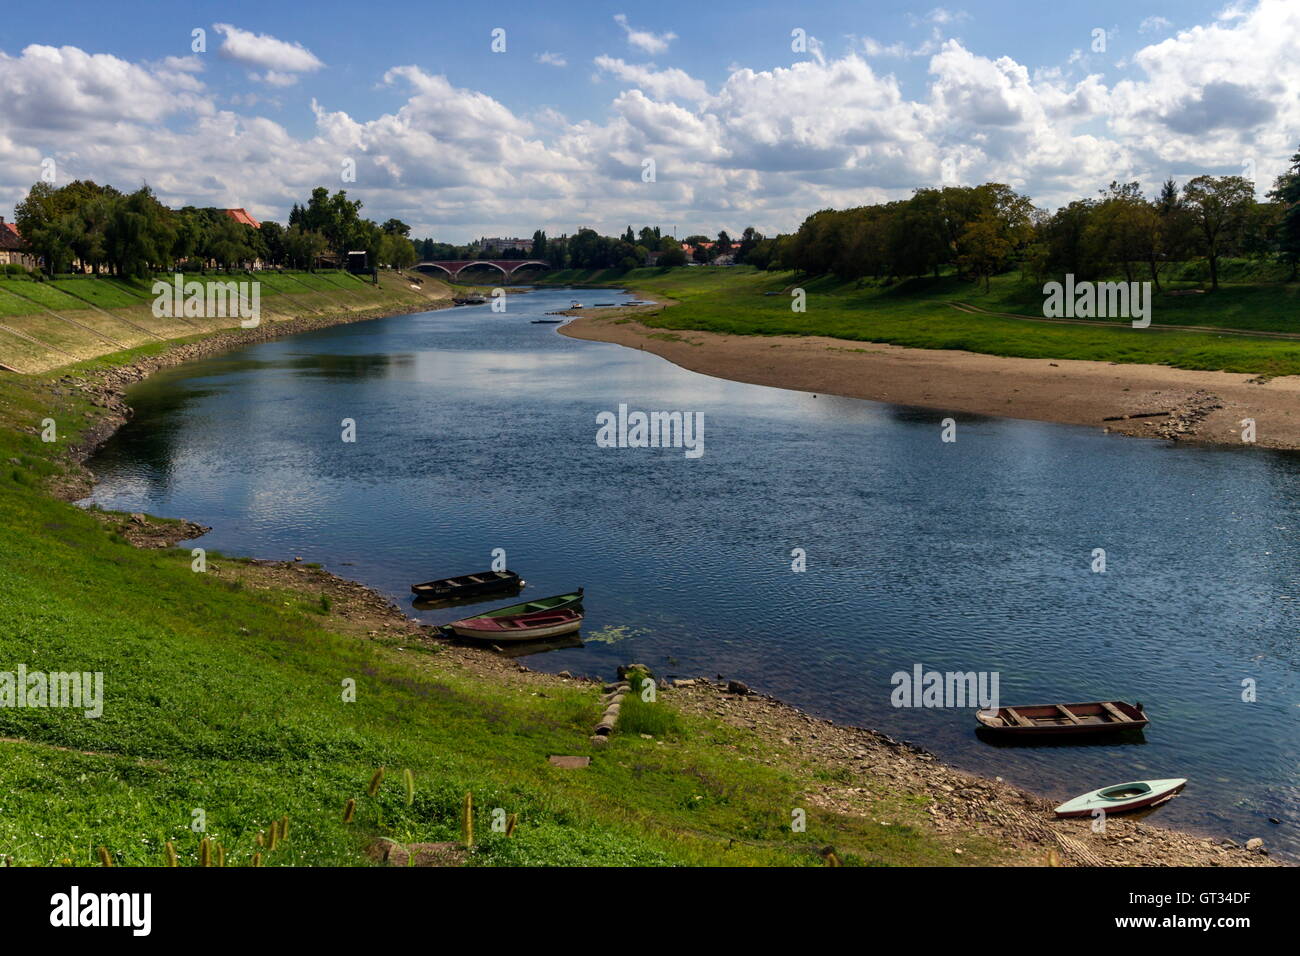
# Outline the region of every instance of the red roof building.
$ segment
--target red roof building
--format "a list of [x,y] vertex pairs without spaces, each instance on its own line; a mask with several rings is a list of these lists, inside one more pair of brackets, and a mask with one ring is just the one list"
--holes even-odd
[[35,268],[36,263],[34,258],[29,253],[16,225],[5,221],[4,217],[0,216],[0,265],[7,264],[21,265],[27,268]]
[[253,217],[246,210],[242,208],[227,209],[223,210],[226,214],[237,222],[256,228],[260,228],[260,222]]

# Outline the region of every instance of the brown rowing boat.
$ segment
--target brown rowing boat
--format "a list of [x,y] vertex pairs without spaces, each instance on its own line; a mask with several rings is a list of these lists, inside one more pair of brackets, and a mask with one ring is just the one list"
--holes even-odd
[[1003,707],[994,712],[980,710],[976,715],[979,722],[988,732],[1010,736],[1087,735],[1104,734],[1141,729],[1149,723],[1140,703],[1132,704],[1115,700],[1082,703]]

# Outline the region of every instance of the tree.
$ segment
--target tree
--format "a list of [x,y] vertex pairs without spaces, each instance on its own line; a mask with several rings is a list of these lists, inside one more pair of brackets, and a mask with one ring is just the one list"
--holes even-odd
[[1218,290],[1218,261],[1225,247],[1238,238],[1254,202],[1254,187],[1247,179],[1237,176],[1216,177],[1203,175],[1190,180],[1184,187],[1183,200],[1197,231],[1201,249],[1209,265],[1212,292]]
[[1274,246],[1283,262],[1289,263],[1291,268],[1289,281],[1296,280],[1298,267],[1300,267],[1300,150],[1290,158],[1291,166],[1276,179],[1273,188],[1268,194],[1268,198],[1281,206],[1280,217],[1273,231]]
[[657,263],[660,267],[674,267],[685,266],[687,262],[686,254],[681,248],[679,244],[674,244],[673,247],[661,251]]
[[327,242],[321,234],[305,229],[299,225],[293,225],[285,232],[284,243],[287,263],[294,268],[313,270],[318,258],[327,248]]
[[171,210],[159,203],[147,185],[114,203],[113,209],[105,228],[105,246],[106,258],[117,275],[145,277],[172,262],[171,252],[176,242],[175,215]]
[[1011,253],[1013,245],[1008,237],[1003,223],[994,214],[989,213],[967,226],[963,232],[959,243],[962,250],[960,261],[962,266],[978,278],[983,278],[985,291],[989,291],[991,275],[1000,269]]

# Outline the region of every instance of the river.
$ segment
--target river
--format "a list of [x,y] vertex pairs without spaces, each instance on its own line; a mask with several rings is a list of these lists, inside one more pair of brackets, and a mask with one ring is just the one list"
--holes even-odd
[[[956,414],[956,442],[941,441],[941,412],[729,382],[684,370],[636,349],[570,339],[532,321],[580,296],[590,304],[631,298],[608,290],[545,290],[509,297],[506,313],[468,307],[339,326],[260,344],[159,373],[129,393],[136,414],[90,464],[100,481],[91,500],[110,508],[188,518],[215,528],[192,546],[268,558],[303,557],[409,604],[411,582],[485,568],[500,547],[536,597],[586,586],[585,646],[531,656],[530,667],[604,675],[635,659],[668,676],[726,675],[820,715],[873,728],[927,747],[954,764],[1061,799],[1106,784],[1156,777],[1188,776],[1188,790],[1155,813],[1152,821],[1244,839],[1261,835],[1274,853],[1300,857],[1300,455],[1253,449],[1214,449],[1108,436],[1094,429]],[[973,709],[894,707],[892,675],[923,670],[997,673],[1002,704],[1118,698],[1143,701],[1153,722],[1139,742],[1023,747],[992,746],[975,737]],[[705,449],[599,447],[597,414],[629,410],[701,413]],[[431,623],[444,623],[469,611],[411,611]],[[355,421],[355,441],[343,441],[344,419]],[[806,571],[794,571],[795,548],[806,554]],[[1105,550],[1105,572],[1094,571],[1097,548]]]

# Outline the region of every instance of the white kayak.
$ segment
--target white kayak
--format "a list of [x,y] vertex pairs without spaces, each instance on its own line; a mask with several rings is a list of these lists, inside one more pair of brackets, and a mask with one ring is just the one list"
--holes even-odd
[[1182,778],[1165,779],[1130,782],[1101,788],[1071,799],[1054,809],[1057,817],[1091,816],[1095,810],[1102,809],[1108,814],[1126,812],[1156,805],[1170,799],[1186,785],[1188,779]]

